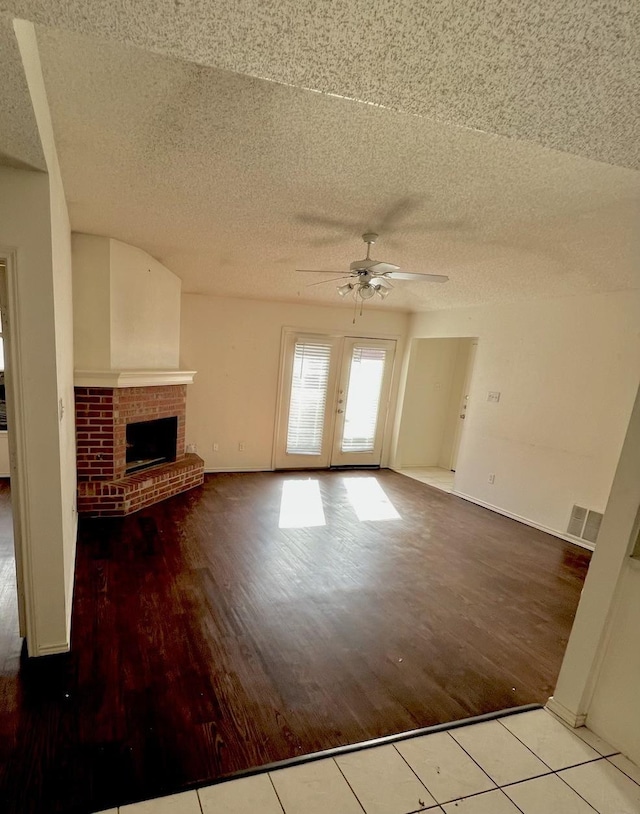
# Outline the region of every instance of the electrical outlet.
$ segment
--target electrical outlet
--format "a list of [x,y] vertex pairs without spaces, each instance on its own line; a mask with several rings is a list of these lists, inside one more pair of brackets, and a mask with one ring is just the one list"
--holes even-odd
[[213,452],[218,452],[219,450],[219,444],[214,442],[212,446]]
[[242,452],[245,451],[245,443],[241,441],[241,442],[238,443],[238,451]]
[[186,452],[189,453],[195,453],[197,452],[197,448],[196,444],[192,443],[188,443],[186,446]]
[[488,483],[490,484],[494,484],[495,482],[495,475],[494,473],[490,473],[488,476]]

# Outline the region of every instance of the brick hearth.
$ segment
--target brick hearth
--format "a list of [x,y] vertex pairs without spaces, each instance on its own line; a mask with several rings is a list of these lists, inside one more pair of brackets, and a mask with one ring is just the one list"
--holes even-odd
[[[110,388],[106,387],[79,387],[75,388],[78,480],[78,511],[100,516],[122,516],[203,483],[204,463],[196,454],[185,454],[185,429],[186,385],[164,385],[159,386]],[[126,475],[126,424],[177,416],[177,444],[175,461],[154,466],[130,475]]]

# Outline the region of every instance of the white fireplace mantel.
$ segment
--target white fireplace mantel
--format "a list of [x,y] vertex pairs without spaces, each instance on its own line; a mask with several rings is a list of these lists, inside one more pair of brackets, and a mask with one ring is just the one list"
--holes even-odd
[[197,371],[173,370],[104,370],[98,371],[76,370],[74,374],[74,385],[78,387],[119,388],[192,384]]

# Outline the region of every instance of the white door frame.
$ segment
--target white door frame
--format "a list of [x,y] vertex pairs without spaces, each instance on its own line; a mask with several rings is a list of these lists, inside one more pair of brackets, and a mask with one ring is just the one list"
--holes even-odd
[[385,461],[388,455],[392,441],[391,437],[393,425],[389,420],[390,414],[395,413],[393,401],[394,393],[397,400],[398,354],[403,352],[402,335],[379,333],[371,334],[364,332],[351,331],[347,333],[323,328],[316,329],[307,327],[303,328],[286,326],[282,327],[277,394],[275,409],[271,469],[276,470],[276,460],[278,447],[281,437],[281,424],[280,420],[283,396],[287,386],[287,371],[291,368],[287,365],[286,354],[287,344],[291,334],[299,334],[307,336],[330,337],[341,340],[349,339],[390,340],[396,341],[396,347],[389,391],[389,397],[387,411],[385,418],[381,458],[381,466],[386,466]]
[[33,587],[29,524],[24,497],[28,492],[26,460],[26,448],[27,442],[23,420],[23,410],[24,404],[20,344],[20,330],[18,300],[18,251],[14,248],[0,246],[0,259],[5,264],[6,272],[0,275],[0,305],[2,312],[5,358],[5,386],[8,427],[8,440],[11,480],[11,498],[13,522],[19,621],[19,634],[27,639],[27,644],[36,642],[35,627],[35,609],[33,603]]

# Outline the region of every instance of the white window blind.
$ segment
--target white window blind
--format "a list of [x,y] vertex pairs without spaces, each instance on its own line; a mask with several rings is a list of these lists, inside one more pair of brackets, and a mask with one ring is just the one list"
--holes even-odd
[[379,409],[380,396],[382,387],[386,355],[386,349],[371,347],[354,347],[351,361],[343,436],[341,444],[342,452],[372,452],[374,448]]
[[293,366],[286,449],[287,454],[308,455],[320,455],[322,451],[325,409],[331,356],[332,345],[308,342],[296,342],[294,350]]

